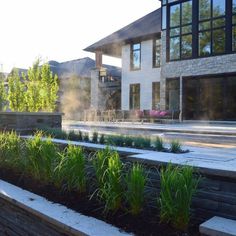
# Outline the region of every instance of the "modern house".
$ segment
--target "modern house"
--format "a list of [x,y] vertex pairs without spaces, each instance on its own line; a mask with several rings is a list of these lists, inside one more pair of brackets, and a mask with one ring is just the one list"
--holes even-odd
[[122,58],[122,77],[121,102],[123,110],[142,109],[180,110],[180,119],[191,120],[236,120],[236,0],[162,0],[160,8],[105,38],[86,48],[85,50],[96,53],[97,70],[93,72],[93,76],[99,72],[103,54]]

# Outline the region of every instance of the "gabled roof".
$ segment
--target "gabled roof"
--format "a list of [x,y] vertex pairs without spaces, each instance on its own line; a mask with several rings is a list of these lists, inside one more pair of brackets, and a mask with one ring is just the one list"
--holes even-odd
[[119,30],[97,42],[84,49],[85,51],[94,52],[98,50],[102,51],[103,53],[107,55],[120,57],[121,55],[121,45],[125,43],[126,42],[131,41],[137,39],[141,39],[150,37],[156,34],[160,34],[161,32],[161,8],[160,8],[156,10],[143,17],[132,23]]
[[[50,66],[52,71],[60,77],[58,78],[63,78],[68,76],[75,75],[79,77],[88,78],[92,77],[91,76],[91,69],[95,68],[96,67],[95,62],[96,61],[88,57],[84,58],[62,62],[61,63],[54,61],[50,61],[48,62]],[[114,76],[121,77],[121,68],[115,66],[107,65],[104,64],[103,67],[105,67],[110,75]]]
[[[61,62],[54,61],[52,60],[48,62],[50,66],[50,68],[53,73],[58,75],[58,77],[62,79],[74,75],[84,78],[90,78],[91,76],[91,70],[95,68],[96,67],[95,62],[96,61],[92,59],[88,57],[83,58],[69,61]],[[103,67],[107,69],[108,74],[115,77],[121,77],[121,68],[119,67],[104,64]],[[17,68],[13,68],[17,70],[20,76],[22,76],[22,72],[27,75],[27,69]],[[11,72],[12,73],[13,69]]]

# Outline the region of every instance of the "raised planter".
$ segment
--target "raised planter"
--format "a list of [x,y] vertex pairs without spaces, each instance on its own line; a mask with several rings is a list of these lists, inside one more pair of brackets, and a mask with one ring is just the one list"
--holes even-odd
[[61,128],[62,124],[62,113],[39,112],[38,112],[0,112],[0,130],[6,130],[25,131],[30,131],[34,130],[38,128]]
[[87,235],[96,236],[100,235],[105,236],[120,236],[131,235],[121,231],[117,228],[110,225],[100,220],[82,215],[61,205],[50,202],[44,198],[15,186],[4,181],[0,180],[0,235],[11,235],[26,236],[24,235],[39,236],[49,235],[58,236],[63,236],[67,235],[74,236],[74,235],[78,236]]

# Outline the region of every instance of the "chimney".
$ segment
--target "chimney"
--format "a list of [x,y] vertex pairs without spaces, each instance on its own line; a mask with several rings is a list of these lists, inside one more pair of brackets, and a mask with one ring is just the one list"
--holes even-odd
[[103,56],[102,51],[96,51],[95,53],[96,57],[95,61],[96,59],[96,68],[99,69],[102,67],[102,58]]

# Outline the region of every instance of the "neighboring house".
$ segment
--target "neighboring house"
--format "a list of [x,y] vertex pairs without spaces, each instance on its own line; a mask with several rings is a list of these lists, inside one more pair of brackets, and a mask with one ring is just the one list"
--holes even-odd
[[[94,101],[99,102],[100,108],[103,110],[114,108],[112,109],[120,109],[121,71],[119,67],[107,65],[102,65],[104,75],[100,74],[100,81],[97,85],[96,90],[100,93],[95,96],[94,95],[95,82],[91,82],[91,71],[96,67],[95,60],[88,57],[80,59],[73,60],[60,63],[53,61],[49,61],[49,64],[53,73],[57,74],[59,78],[60,82],[61,109],[64,112],[68,115],[77,113],[86,109],[93,108]],[[73,117],[76,118],[82,118],[80,117]]]
[[[82,119],[81,115],[81,111],[92,108],[91,107],[90,93],[93,92],[94,83],[91,90],[91,71],[96,67],[95,60],[88,57],[84,58],[63,62],[51,61],[48,62],[53,73],[58,75],[60,87],[59,90],[59,98],[58,109],[65,113],[66,117],[78,119]],[[119,67],[107,65],[103,65],[103,71],[106,72],[106,76],[100,78],[104,80],[100,82],[99,91],[101,98],[101,100],[104,107],[103,110],[108,109],[112,107],[115,109],[120,109],[121,71]],[[27,69],[16,68],[20,76],[22,76],[22,73],[27,74]],[[116,83],[106,83],[111,80],[116,80]]]
[[236,14],[236,0],[162,0],[162,8],[151,13],[85,49],[91,52],[95,52],[97,60],[101,61],[102,54],[122,58],[122,109],[149,109],[153,108],[165,110],[180,110],[180,118],[191,120],[236,120]]

